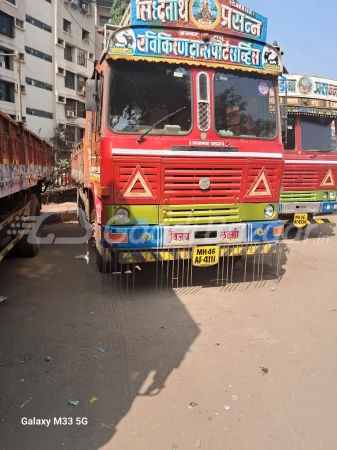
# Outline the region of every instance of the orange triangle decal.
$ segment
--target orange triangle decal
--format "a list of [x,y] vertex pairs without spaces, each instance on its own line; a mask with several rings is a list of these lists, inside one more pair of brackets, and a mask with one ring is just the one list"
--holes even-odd
[[332,171],[330,168],[326,175],[324,179],[321,184],[322,187],[335,186],[335,181],[333,176]]
[[258,175],[246,195],[246,197],[252,197],[257,196],[255,197],[266,196],[272,196],[269,183],[267,174],[265,169],[263,168]]
[[[120,197],[129,198],[148,198],[157,199],[156,195],[147,179],[145,174],[142,168],[138,165],[133,172],[130,178],[121,192]],[[138,183],[138,186],[135,185]]]

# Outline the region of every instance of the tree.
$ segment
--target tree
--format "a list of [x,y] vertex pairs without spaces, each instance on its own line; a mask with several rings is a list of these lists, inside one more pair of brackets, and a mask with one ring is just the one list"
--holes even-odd
[[114,0],[114,1],[111,8],[110,15],[112,20],[112,24],[115,25],[119,25],[120,22],[123,16],[128,5],[128,1],[126,0]]
[[68,152],[70,151],[66,145],[66,143],[65,128],[60,124],[58,124],[56,128],[54,130],[54,136],[50,138],[50,143],[54,146],[57,159],[59,159],[63,152],[67,151]]

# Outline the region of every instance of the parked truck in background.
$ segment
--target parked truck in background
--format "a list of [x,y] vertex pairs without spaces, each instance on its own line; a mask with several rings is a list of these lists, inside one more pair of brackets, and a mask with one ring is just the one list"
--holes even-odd
[[132,23],[120,28],[105,26],[105,49],[87,88],[87,125],[83,143],[72,154],[72,173],[78,187],[78,203],[95,224],[97,263],[100,271],[110,271],[117,264],[183,260],[192,266],[218,265],[225,257],[262,254],[274,251],[283,235],[283,222],[278,220],[278,205],[283,167],[283,150],[279,109],[278,78],[283,71],[281,57],[277,49],[265,43],[268,20],[238,3],[227,0],[205,2],[201,13],[196,2],[173,0],[160,5],[142,0],[133,0],[127,12]]
[[36,255],[38,251],[38,241],[28,234],[36,217],[40,215],[41,207],[41,195],[43,188],[52,178],[54,170],[54,150],[52,146],[24,127],[22,123],[17,122],[0,112],[0,262],[15,245],[20,256],[31,257]]
[[280,198],[279,213],[286,222],[293,222],[296,227],[303,227],[311,223],[321,223],[333,222],[333,217],[323,218],[319,217],[320,214],[332,213],[337,212],[337,158],[336,135],[337,103],[337,82],[312,76],[287,74],[280,78],[279,84],[281,105],[285,105],[288,113],[287,126],[287,132],[284,137],[285,157],[285,166],[282,181],[282,190]]

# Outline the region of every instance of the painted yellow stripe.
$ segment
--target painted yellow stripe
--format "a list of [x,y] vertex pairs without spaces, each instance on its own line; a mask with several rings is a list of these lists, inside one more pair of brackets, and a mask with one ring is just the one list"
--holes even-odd
[[190,257],[190,253],[184,250],[181,250],[179,251],[180,259],[189,259]]
[[129,253],[123,253],[123,260],[124,258],[126,262],[131,263],[135,263],[137,262],[135,258]]
[[155,262],[156,260],[152,255],[150,252],[141,252],[141,254],[145,261],[150,262]]

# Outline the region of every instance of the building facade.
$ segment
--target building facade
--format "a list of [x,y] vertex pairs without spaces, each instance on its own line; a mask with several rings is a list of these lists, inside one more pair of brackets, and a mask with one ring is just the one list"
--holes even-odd
[[[96,16],[95,18],[96,30],[104,27],[104,25],[108,23],[110,18],[110,12],[113,0],[96,0]],[[99,60],[103,49],[103,35],[96,32],[96,36],[95,40],[96,44],[96,60]]]
[[[94,1],[86,0],[0,0],[0,110],[10,115],[14,119],[18,120],[18,88],[17,57],[13,56],[15,52],[20,52],[23,121],[28,128],[43,138],[53,141],[56,147],[58,159],[67,158],[72,148],[83,136],[85,125],[85,112],[86,80],[92,76],[96,54],[96,29],[102,13]],[[103,8],[108,15],[110,8]]]

